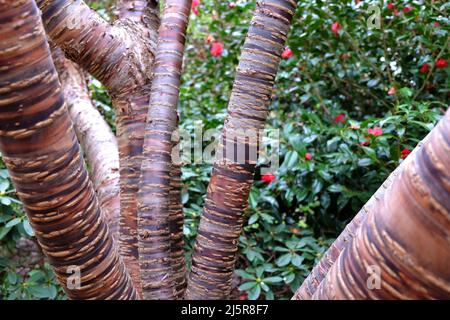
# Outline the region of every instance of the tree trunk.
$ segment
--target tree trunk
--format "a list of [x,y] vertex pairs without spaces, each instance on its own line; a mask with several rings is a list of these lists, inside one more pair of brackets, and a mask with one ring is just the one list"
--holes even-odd
[[126,265],[129,270],[138,293],[141,294],[140,274],[138,258],[137,219],[137,196],[141,165],[145,123],[149,98],[157,30],[159,22],[158,11],[154,1],[147,2],[147,7],[140,19],[120,19],[110,25],[81,1],[63,0],[36,0],[42,11],[42,17],[48,35],[65,53],[67,57],[74,61],[98,79],[108,88],[117,116],[117,137],[119,148],[120,170],[120,201],[121,213],[120,222],[119,249]]
[[450,110],[445,116],[432,131],[429,135],[427,143],[414,154],[409,162],[405,164],[401,173],[393,179],[392,184],[386,189],[383,199],[374,205],[353,238],[339,256],[314,294],[312,299],[450,299],[450,212]]
[[64,100],[41,22],[38,9],[33,0],[2,0],[0,4],[0,96],[0,149],[14,185],[26,211],[37,238],[56,274],[57,278],[70,298],[81,299],[136,299],[136,292],[114,245],[112,237],[106,224],[102,219],[100,209],[86,169]]
[[72,119],[77,137],[85,153],[87,160],[91,167],[91,178],[105,219],[114,238],[118,240],[120,209],[119,186],[119,158],[117,142],[114,134],[98,110],[93,106],[86,83],[85,74],[76,64],[66,59],[62,51],[58,48],[52,48],[52,55],[59,77],[71,119]]
[[[222,299],[228,297],[231,290],[231,282],[235,264],[239,238],[242,228],[244,210],[247,208],[249,191],[252,185],[256,160],[246,154],[256,152],[258,146],[257,131],[264,128],[271,96],[281,54],[283,50],[296,4],[295,0],[269,0],[267,1],[257,1],[257,6],[242,51],[228,108],[228,113],[218,148],[219,157],[215,162],[202,215],[192,258],[192,266],[188,282],[186,297],[190,299]],[[241,161],[237,160],[233,150],[244,150],[245,158]],[[250,137],[240,134],[241,130],[254,131],[249,133]],[[237,154],[238,159],[243,155]]]
[[166,0],[162,17],[154,66],[149,112],[147,116],[148,121],[145,130],[144,153],[141,171],[141,179],[138,197],[139,257],[144,296],[147,299],[171,299],[181,296],[184,289],[185,267],[182,238],[182,208],[178,205],[181,201],[179,194],[179,171],[172,166],[172,149],[173,145],[172,136],[178,125],[177,107],[186,31],[191,7],[191,1]]
[[397,177],[401,174],[405,165],[413,159],[414,155],[428,140],[429,135],[427,135],[416,147],[412,152],[390,175],[386,180],[368,201],[329,248],[320,261],[313,269],[292,298],[294,300],[310,300],[320,284],[327,274],[329,270],[333,265],[340,254],[348,245],[354,237],[357,231],[368,215],[374,208],[379,205],[378,203],[384,199],[384,195],[386,191]]

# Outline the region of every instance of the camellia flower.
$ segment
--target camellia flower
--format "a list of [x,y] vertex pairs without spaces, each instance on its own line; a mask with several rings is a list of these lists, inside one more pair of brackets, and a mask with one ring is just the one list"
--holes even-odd
[[429,64],[426,63],[424,64],[420,67],[419,72],[423,73],[427,73],[428,72],[430,68]]
[[406,148],[404,148],[401,152],[401,158],[404,159],[411,153],[411,150],[410,150]]
[[270,183],[276,179],[276,176],[274,174],[270,173],[266,173],[261,176],[261,180],[266,183]]
[[282,58],[285,59],[287,59],[293,56],[294,54],[292,50],[290,48],[286,47],[282,54]]
[[311,153],[306,153],[305,155],[305,159],[309,161],[312,160],[313,157]]
[[441,58],[436,61],[436,68],[441,69],[446,68],[448,65],[447,61],[444,59]]
[[397,91],[396,86],[395,88],[394,86],[390,88],[388,92],[388,95],[395,95]]
[[334,35],[335,34],[337,37],[339,34],[339,30],[343,28],[341,26],[338,22],[334,22],[331,27],[331,29]]
[[199,14],[198,7],[200,4],[200,0],[192,0],[192,3],[191,8],[193,13],[198,16]]
[[387,6],[388,9],[392,11],[393,10],[395,10],[395,7],[393,3],[388,3]]
[[440,23],[437,21],[435,21],[434,24],[435,27],[440,27]]
[[381,127],[373,127],[375,128],[370,128],[366,131],[370,134],[376,137],[380,136],[384,133],[383,132]]
[[210,52],[214,57],[218,57],[222,55],[223,49],[223,44],[217,41],[212,44]]
[[413,9],[410,7],[406,7],[403,9],[403,13],[406,13],[404,14],[411,12]]
[[340,114],[336,116],[334,120],[336,123],[341,122],[345,122],[345,116],[344,114]]

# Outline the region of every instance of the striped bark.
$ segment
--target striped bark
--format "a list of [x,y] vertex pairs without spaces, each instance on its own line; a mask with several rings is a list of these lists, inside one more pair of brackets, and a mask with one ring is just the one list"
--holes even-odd
[[172,165],[172,135],[178,124],[177,107],[186,31],[192,1],[166,0],[160,26],[154,69],[147,124],[145,129],[144,152],[144,158],[141,169],[141,178],[138,199],[139,256],[144,298],[149,299],[172,299],[182,294],[184,283],[185,272],[182,239],[182,214],[178,190],[180,186],[179,173]]
[[268,0],[258,2],[242,51],[228,108],[228,113],[218,148],[219,157],[215,162],[204,206],[192,259],[192,266],[188,281],[186,299],[220,299],[227,298],[231,290],[231,282],[235,264],[239,238],[242,228],[244,211],[247,207],[249,191],[252,185],[256,160],[246,155],[242,161],[237,161],[232,150],[256,150],[258,139],[242,137],[239,132],[243,130],[260,130],[264,128],[281,54],[283,50],[296,4],[295,0]]
[[117,0],[115,6],[115,14],[121,19],[125,18],[138,21],[142,18],[143,14],[148,7],[157,8],[158,6],[158,1],[154,0],[147,1],[145,0]]
[[431,132],[426,143],[411,158],[402,171],[385,191],[384,198],[373,207],[351,241],[339,256],[314,294],[312,299],[450,299],[450,221],[450,110]]
[[382,202],[386,191],[402,172],[405,165],[413,159],[413,155],[425,144],[429,136],[428,134],[416,147],[408,157],[397,167],[357,214],[333,243],[296,292],[292,299],[295,300],[307,300],[311,299],[313,295],[328,272],[333,265],[340,254],[348,245],[354,237],[357,231],[366,218],[368,214]]
[[116,111],[117,119],[117,139],[119,147],[120,173],[120,199],[121,215],[119,225],[119,249],[125,263],[131,274],[135,286],[140,294],[141,290],[138,256],[137,225],[137,196],[142,158],[142,151],[146,114],[149,101],[150,88],[158,22],[158,9],[148,6],[142,18],[137,20],[121,19],[116,21],[111,25],[105,21],[94,11],[79,0],[37,0],[48,36],[65,52],[66,56],[77,63],[103,83],[107,87]]
[[105,219],[114,238],[117,240],[119,228],[120,207],[119,188],[119,158],[117,142],[113,132],[100,113],[93,105],[89,95],[84,72],[74,63],[66,59],[60,48],[54,48],[52,51],[53,60],[57,69],[67,105],[78,139],[86,156],[87,160],[91,167],[91,178]]
[[[114,246],[113,240],[106,224],[102,219],[100,209],[85,166],[61,90],[37,7],[33,0],[0,0],[0,149],[14,185],[26,211],[39,243],[53,268],[58,280],[70,298],[77,299],[136,299],[136,293],[129,276]],[[79,288],[76,280],[78,271],[80,276]]]

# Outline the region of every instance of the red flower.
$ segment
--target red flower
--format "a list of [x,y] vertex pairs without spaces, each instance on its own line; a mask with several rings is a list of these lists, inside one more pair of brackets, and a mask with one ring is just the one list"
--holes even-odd
[[239,300],[247,300],[248,298],[246,294],[242,294],[239,296]]
[[379,136],[380,136],[384,133],[383,132],[381,127],[373,127],[375,128],[370,128],[366,131],[370,134],[376,137]]
[[403,9],[403,13],[406,13],[404,14],[411,12],[413,9],[410,7],[406,7]]
[[270,173],[266,173],[261,176],[261,181],[265,182],[266,183],[270,183],[276,179],[276,176],[274,174]]
[[192,0],[192,3],[191,8],[193,13],[198,16],[199,14],[198,7],[200,4],[200,0]]
[[436,68],[441,69],[446,68],[448,65],[447,61],[444,59],[441,58],[436,61]]
[[424,64],[420,67],[419,72],[423,73],[427,73],[428,72],[430,68],[429,64],[426,63]]
[[440,23],[437,21],[435,22],[434,23],[435,28],[436,27],[440,27]]
[[219,42],[214,42],[211,47],[211,51],[210,49],[211,54],[215,57],[218,57],[222,55],[223,49],[223,44]]
[[228,6],[230,7],[228,8],[232,8],[231,9],[236,7],[236,3],[234,2],[230,2]]
[[344,117],[345,119],[345,115],[344,114],[340,114],[336,116],[334,120],[336,123],[341,122],[345,122]]
[[334,22],[331,27],[331,29],[334,35],[335,34],[337,37],[339,34],[339,30],[343,28],[341,26],[338,22]]
[[404,159],[411,153],[411,150],[410,150],[406,148],[404,148],[401,152],[401,158]]
[[395,88],[394,86],[390,88],[388,92],[388,95],[395,95],[397,91],[396,86]]
[[282,58],[285,59],[287,59],[293,56],[294,54],[292,50],[290,48],[286,47],[282,54]]
[[370,145],[370,142],[368,141],[364,141],[360,142],[361,147],[362,146],[366,146]]
[[388,9],[392,11],[393,9],[394,11],[395,7],[393,3],[388,3],[387,6]]
[[311,153],[306,153],[305,155],[305,159],[309,161],[312,160],[313,157]]

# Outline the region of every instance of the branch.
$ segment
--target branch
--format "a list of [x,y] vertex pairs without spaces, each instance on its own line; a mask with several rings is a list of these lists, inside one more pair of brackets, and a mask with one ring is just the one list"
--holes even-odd
[[52,51],[53,60],[57,69],[67,103],[68,109],[74,125],[77,137],[81,144],[86,155],[88,163],[92,166],[92,170],[91,178],[99,200],[102,211],[114,238],[117,239],[119,228],[120,207],[119,188],[119,158],[117,142],[113,133],[101,114],[93,105],[91,100],[89,94],[84,73],[76,64],[66,59],[60,48],[54,48]]
[[137,223],[137,195],[142,157],[142,149],[146,114],[148,105],[157,30],[159,22],[157,8],[147,7],[139,21],[127,19],[118,20],[111,26],[81,0],[38,0],[47,34],[65,53],[67,57],[74,61],[98,79],[108,88],[117,116],[117,139],[119,147],[120,173],[120,203],[121,213],[119,225],[119,250],[130,273],[139,295],[141,294],[140,275],[138,258]]
[[366,219],[370,212],[383,200],[385,192],[392,184],[395,179],[403,172],[404,168],[408,162],[412,161],[414,155],[428,140],[429,135],[427,135],[416,147],[412,152],[390,175],[347,226],[326,252],[317,265],[313,269],[292,298],[294,300],[310,300],[322,281],[326,276],[328,272],[344,249],[346,249],[351,241],[355,236],[359,228]]
[[113,239],[104,221],[81,154],[53,64],[38,10],[33,0],[0,0],[0,120],[0,150],[12,180],[40,244],[55,272],[58,280],[69,297],[75,299],[135,299],[137,295],[130,278],[114,246]]
[[[179,170],[175,170],[171,161],[173,143],[172,136],[178,125],[177,107],[186,31],[191,7],[191,0],[166,0],[160,26],[157,51],[154,67],[149,111],[147,117],[148,121],[145,130],[144,151],[138,197],[138,210],[139,256],[144,297],[148,299],[172,299],[182,294],[184,282],[184,259],[182,245],[182,214],[179,205],[181,200],[179,196]],[[176,287],[177,281],[181,281],[178,287],[178,293]]]
[[[248,205],[248,196],[252,185],[257,156],[251,157],[258,149],[258,131],[264,128],[276,75],[296,4],[295,0],[267,0],[258,2],[242,51],[228,107],[228,113],[218,148],[218,158],[215,162],[201,219],[192,258],[192,268],[189,276],[186,299],[226,299],[231,291],[231,282],[236,260],[239,238],[242,228],[244,211]],[[250,136],[240,133],[246,129]],[[244,155],[243,161],[238,159]],[[237,156],[233,150],[238,150]]]
[[450,258],[450,189],[448,181],[450,181],[450,110],[431,132],[422,148],[418,149],[408,162],[404,166],[402,172],[397,175],[384,193],[382,200],[374,204],[353,238],[339,256],[313,295],[312,299],[400,299],[404,300],[439,299],[448,299],[450,295],[450,269],[448,265]]

